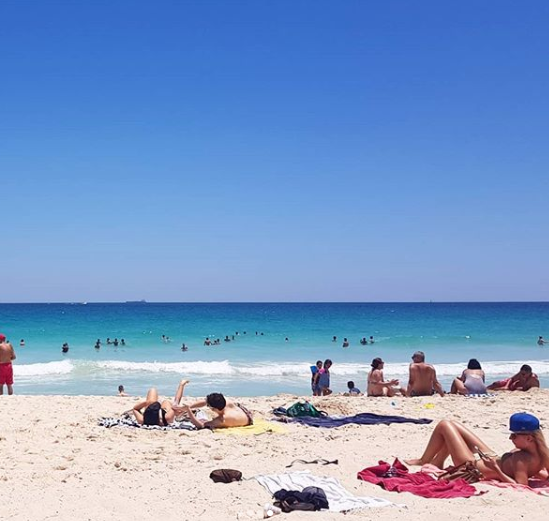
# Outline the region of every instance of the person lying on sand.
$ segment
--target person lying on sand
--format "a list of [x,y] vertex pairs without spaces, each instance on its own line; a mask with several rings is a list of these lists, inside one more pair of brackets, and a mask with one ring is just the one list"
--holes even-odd
[[393,379],[388,381],[384,381],[384,376],[383,372],[384,362],[380,357],[373,359],[371,365],[372,369],[368,375],[367,382],[367,395],[374,397],[383,397],[381,396],[393,397],[398,391],[405,395],[405,390],[398,388],[399,383],[399,379]]
[[518,373],[511,377],[503,380],[494,382],[487,387],[488,390],[501,391],[527,391],[533,387],[540,388],[540,383],[537,375],[532,372],[531,366],[524,364]]
[[438,382],[435,369],[432,365],[425,363],[425,354],[421,351],[417,351],[412,356],[412,362],[409,367],[409,380],[406,392],[406,396],[429,396],[437,392],[440,396],[444,396],[444,391],[440,383]]
[[549,451],[537,417],[527,413],[515,413],[510,418],[510,439],[517,448],[499,457],[479,438],[459,422],[455,421],[444,420],[438,423],[433,432],[423,455],[418,459],[404,460],[408,465],[419,465],[432,464],[444,469],[445,460],[450,456],[455,466],[470,462],[481,472],[483,479],[527,485],[529,477],[547,478],[549,466]]
[[[173,423],[175,419],[175,411],[172,403],[168,400],[159,401],[158,393],[155,388],[151,388],[148,392],[145,400],[136,404],[133,409],[133,413],[138,423],[142,425],[153,425],[166,426]],[[178,386],[174,401],[177,405],[183,396],[184,389],[188,382],[187,380],[181,380]]]
[[[253,424],[253,416],[251,412],[239,403],[235,403],[226,399],[221,393],[211,393],[204,399],[189,405],[173,406],[173,409],[177,415],[184,413],[195,426],[199,429],[207,428],[212,429],[247,426]],[[209,421],[204,421],[197,419],[192,410],[205,406],[209,407],[216,417]]]

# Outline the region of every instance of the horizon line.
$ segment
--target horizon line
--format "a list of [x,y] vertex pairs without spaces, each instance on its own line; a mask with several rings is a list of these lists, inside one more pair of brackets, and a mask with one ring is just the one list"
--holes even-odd
[[386,301],[159,301],[137,300],[129,301],[50,301],[6,302],[0,301],[0,305],[16,305],[39,304],[66,304],[77,305],[100,304],[206,304],[495,304],[514,303],[518,304],[539,303],[544,304],[549,303],[549,300],[464,300],[448,301],[444,300],[398,301],[394,301],[390,300]]

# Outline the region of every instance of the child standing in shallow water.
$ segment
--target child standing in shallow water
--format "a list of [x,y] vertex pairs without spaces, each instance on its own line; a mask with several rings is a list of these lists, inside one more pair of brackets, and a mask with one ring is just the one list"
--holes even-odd
[[332,390],[330,388],[330,369],[332,365],[332,361],[330,359],[326,359],[324,363],[323,368],[319,370],[316,376],[317,387],[319,391],[319,395],[326,396],[332,394]]
[[322,365],[323,365],[321,360],[318,360],[314,366],[311,366],[312,377],[311,378],[311,384],[313,395],[314,396],[319,396],[321,395],[320,390],[317,379],[319,371],[322,369]]

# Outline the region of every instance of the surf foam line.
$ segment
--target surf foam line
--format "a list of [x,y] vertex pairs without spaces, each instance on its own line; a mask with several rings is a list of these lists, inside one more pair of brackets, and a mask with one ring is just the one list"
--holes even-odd
[[[258,379],[291,377],[309,379],[311,375],[310,368],[313,363],[305,362],[286,363],[266,362],[250,364],[231,363],[227,360],[219,361],[159,362],[102,361],[80,360],[64,360],[42,363],[14,365],[14,373],[16,377],[51,377],[72,375],[82,377],[96,374],[176,373],[182,376],[193,375],[219,377],[242,377]],[[523,363],[529,364],[537,375],[549,375],[549,361],[493,361],[481,363],[484,370],[489,377],[510,376],[518,372]],[[335,376],[365,375],[371,370],[370,365],[362,363],[343,363],[339,365],[336,360],[330,372]],[[467,360],[459,363],[434,364],[439,377],[454,377],[460,375],[467,364]],[[384,371],[388,377],[407,377],[409,364],[387,362]]]

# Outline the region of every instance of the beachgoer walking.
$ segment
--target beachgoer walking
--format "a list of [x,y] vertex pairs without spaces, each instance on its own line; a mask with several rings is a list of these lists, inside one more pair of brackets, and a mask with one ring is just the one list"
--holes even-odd
[[3,395],[4,391],[4,385],[7,386],[8,395],[13,395],[13,367],[12,363],[16,358],[15,352],[11,343],[7,341],[5,335],[0,334],[0,395]]

